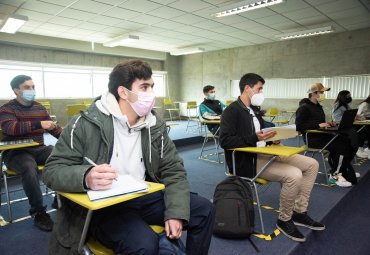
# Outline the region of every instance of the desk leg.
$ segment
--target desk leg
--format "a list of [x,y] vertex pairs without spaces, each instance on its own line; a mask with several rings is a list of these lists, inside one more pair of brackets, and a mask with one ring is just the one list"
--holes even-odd
[[79,254],[81,254],[86,241],[86,238],[89,226],[92,216],[93,210],[88,210],[88,211],[84,225],[83,231],[81,235],[80,244],[79,242],[78,250]]
[[[255,182],[257,178],[261,175],[278,156],[276,155],[274,155],[262,168],[256,175],[255,177],[251,179],[252,178],[240,177],[250,182],[253,186],[257,202],[258,211],[260,216],[260,221],[262,233],[264,234],[265,232],[264,224],[262,214],[261,206],[258,193],[256,182]],[[232,155],[233,173],[235,175],[236,175],[235,164],[235,152],[237,151],[233,151]]]

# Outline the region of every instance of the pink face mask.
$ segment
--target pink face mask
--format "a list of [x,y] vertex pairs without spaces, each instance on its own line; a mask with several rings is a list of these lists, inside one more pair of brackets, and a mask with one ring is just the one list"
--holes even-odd
[[137,95],[138,97],[137,101],[133,103],[127,100],[130,104],[133,109],[136,113],[137,115],[141,117],[147,115],[152,109],[155,103],[155,94],[152,92],[142,92],[136,93],[132,91],[128,90],[130,92]]

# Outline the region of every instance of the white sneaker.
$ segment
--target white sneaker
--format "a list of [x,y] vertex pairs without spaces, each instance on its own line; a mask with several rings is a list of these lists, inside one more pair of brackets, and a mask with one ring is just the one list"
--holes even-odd
[[360,173],[356,172],[355,173],[356,178],[360,178],[361,177]]
[[364,151],[364,152],[368,154],[369,158],[370,156],[370,149],[369,148],[365,148]]
[[331,177],[334,178],[336,180],[335,184],[340,187],[350,187],[353,185],[345,179],[341,174],[338,174],[338,175]]
[[364,149],[360,147],[356,153],[356,156],[360,158],[366,158],[370,157],[364,150]]

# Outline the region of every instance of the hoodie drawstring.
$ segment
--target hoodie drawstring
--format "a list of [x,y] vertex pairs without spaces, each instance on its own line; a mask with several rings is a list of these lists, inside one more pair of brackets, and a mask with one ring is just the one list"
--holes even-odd
[[163,159],[163,155],[164,143],[164,139],[163,134],[162,132],[161,139],[161,159]]
[[149,163],[151,163],[152,156],[151,155],[151,136],[150,125],[148,125],[149,135]]
[[74,131],[76,128],[77,127],[77,123],[82,116],[80,115],[76,120],[72,126],[72,131],[71,129],[70,138],[71,136],[70,141],[71,149],[74,150],[73,143],[73,135]]

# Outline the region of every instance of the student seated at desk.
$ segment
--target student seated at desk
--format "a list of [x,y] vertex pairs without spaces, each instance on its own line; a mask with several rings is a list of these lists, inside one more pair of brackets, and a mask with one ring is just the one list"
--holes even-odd
[[[370,148],[369,150],[370,142],[370,126],[364,126],[366,127],[362,129],[359,134],[359,148],[356,154],[359,157],[366,158],[370,159]],[[363,101],[362,101],[358,107],[358,111],[357,113],[361,118],[363,120],[367,119],[368,121],[370,118],[370,93],[369,96]],[[367,142],[367,148],[364,147],[365,143],[366,140]]]
[[[74,119],[66,128],[47,162],[43,179],[47,185],[57,191],[70,192],[87,192],[87,190],[100,190],[109,189],[117,174],[128,174],[137,179],[165,184],[165,190],[147,195],[94,212],[89,230],[91,235],[116,253],[123,254],[158,254],[158,236],[148,225],[164,225],[167,237],[171,239],[180,239],[183,228],[187,230],[186,254],[207,255],[213,231],[214,211],[213,205],[206,199],[191,193],[183,163],[177,152],[174,144],[167,135],[165,122],[151,111],[155,101],[153,90],[152,70],[148,63],[140,60],[130,60],[116,66],[110,74],[108,86],[109,91],[96,100],[87,111]],[[86,210],[70,201],[63,198],[61,207],[57,212],[58,220],[55,224],[49,244],[49,254],[75,254],[82,229]],[[91,166],[83,157],[89,157],[97,166]]]
[[[203,102],[200,105],[200,109],[199,109],[201,117],[206,120],[220,120],[221,116],[222,113],[225,108],[225,105],[221,102],[220,101],[215,99],[216,96],[215,91],[215,87],[211,85],[206,85],[203,89],[203,93],[205,97]],[[215,134],[219,128],[219,124],[207,124],[207,127],[209,131],[213,134]]]
[[[352,102],[351,92],[347,90],[343,90],[338,93],[338,94],[332,109],[332,116],[333,122],[338,123],[342,120],[342,117],[345,111],[350,109],[352,108],[348,105]],[[356,156],[362,158],[367,158],[370,156],[364,151],[363,147],[361,150],[360,147],[357,151]],[[362,118],[358,113],[355,119],[356,120],[362,120]],[[358,142],[360,146],[360,140],[364,138],[358,136]],[[362,126],[358,126],[359,129]],[[362,144],[363,146],[363,141]]]
[[[342,133],[325,148],[329,151],[329,156],[328,160],[331,167],[331,176],[329,181],[341,187],[347,187],[357,183],[357,179],[351,163],[358,149],[357,140],[357,134],[350,129],[346,134]],[[296,113],[296,129],[301,132],[305,142],[306,134],[305,136],[307,130],[314,130],[335,125],[335,123],[326,122],[326,117],[320,102],[325,99],[325,91],[329,91],[331,88],[326,88],[320,83],[314,83],[307,92],[309,97],[302,99]],[[308,134],[309,138],[309,144],[306,145],[310,148],[323,148],[334,136],[333,134],[321,133]]]
[[[290,157],[281,157],[275,161],[261,174],[261,178],[271,181],[281,182],[282,186],[280,197],[280,211],[276,225],[285,235],[293,240],[300,242],[304,242],[305,238],[297,228],[296,225],[303,226],[315,230],[325,230],[325,225],[315,221],[308,216],[307,212],[311,191],[318,172],[319,165],[317,161],[311,158],[297,154]],[[264,124],[259,107],[264,100],[262,91],[265,80],[260,76],[253,73],[247,73],[241,79],[239,83],[241,94],[237,101],[234,102],[226,108],[222,116],[220,132],[220,143],[222,148],[229,149],[243,147],[259,147],[266,146],[265,140],[271,138],[276,135],[275,131],[262,132]],[[253,177],[270,158],[270,156],[241,153],[235,153],[236,173],[238,176]],[[229,169],[232,169],[231,151],[226,150],[225,155]]]
[[3,158],[7,167],[15,171],[21,175],[23,188],[29,200],[30,208],[29,213],[34,219],[34,225],[44,231],[51,231],[53,227],[53,222],[50,217],[46,212],[46,207],[43,203],[42,192],[39,184],[38,175],[38,165],[43,165],[50,154],[53,147],[44,145],[44,131],[48,132],[55,137],[58,138],[62,130],[51,118],[48,112],[43,105],[35,101],[35,86],[31,77],[24,75],[18,75],[12,79],[10,85],[16,96],[16,98],[6,103],[0,107],[0,122],[2,131],[4,135],[4,141],[9,141],[25,139],[31,139],[41,145],[27,148],[8,150],[3,153]]

